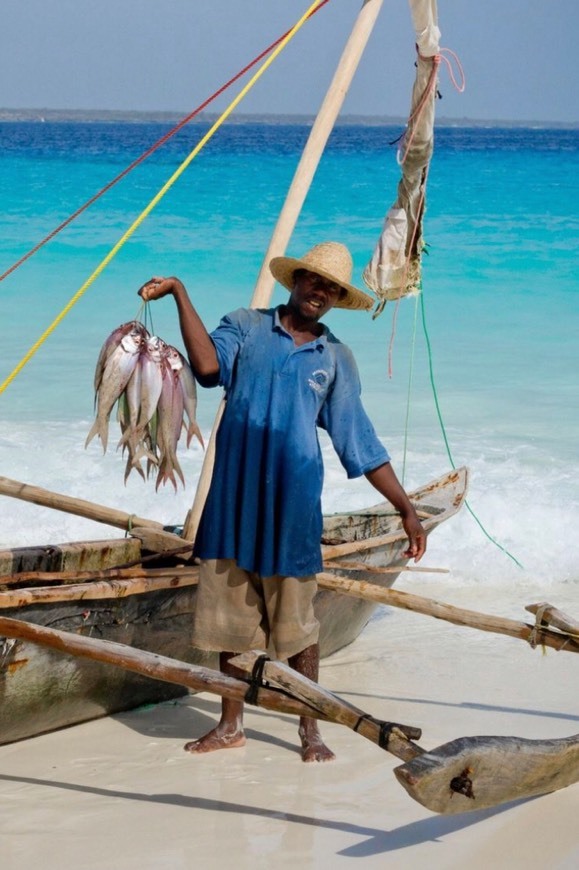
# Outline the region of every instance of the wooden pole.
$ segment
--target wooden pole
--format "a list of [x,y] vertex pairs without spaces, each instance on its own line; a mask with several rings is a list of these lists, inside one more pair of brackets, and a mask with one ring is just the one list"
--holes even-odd
[[[327,93],[311,131],[280,214],[258,276],[250,307],[268,307],[275,283],[268,266],[272,257],[284,254],[327,141],[332,130],[384,0],[364,0],[363,4],[346,45]],[[214,424],[192,507],[184,523],[183,537],[187,540],[194,541],[211,482],[215,451],[215,441],[224,406],[223,400]]]
[[273,234],[258,277],[251,305],[257,308],[269,304],[275,281],[269,269],[269,263],[272,257],[282,255],[285,251],[330,134],[334,126],[381,8],[383,0],[364,0],[363,4],[346,45],[331,83],[313,126]]
[[450,573],[449,569],[418,566],[414,565],[398,566],[386,566],[382,567],[374,565],[370,565],[360,562],[333,562],[324,562],[323,567],[331,570],[338,569],[375,575],[406,572],[429,573]]
[[325,562],[330,561],[343,556],[369,550],[407,539],[404,529],[387,534],[334,545],[322,545],[322,557]]
[[[0,477],[0,495],[4,495],[76,515],[128,531],[133,527],[138,527],[151,529],[163,534],[163,527],[162,523],[133,515],[88,501],[64,495],[4,477]],[[173,547],[179,542],[179,538],[173,536]]]
[[324,572],[316,575],[319,588],[327,589],[356,597],[438,618],[460,626],[469,627],[484,631],[501,634],[527,641],[532,646],[548,646],[557,649],[579,653],[579,638],[553,631],[541,626],[531,626],[526,623],[464,609],[413,594],[383,588],[371,583],[340,577],[330,573]]

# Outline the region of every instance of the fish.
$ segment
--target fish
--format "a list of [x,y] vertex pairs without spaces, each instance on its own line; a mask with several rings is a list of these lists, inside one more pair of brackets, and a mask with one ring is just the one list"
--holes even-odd
[[133,329],[122,337],[115,349],[111,351],[106,360],[100,378],[96,401],[97,413],[95,421],[85,441],[85,449],[95,436],[99,436],[105,454],[107,447],[109,418],[115,404],[125,389],[138,362],[143,341],[143,332],[138,329]]
[[156,336],[148,336],[143,345],[137,366],[125,392],[127,397],[125,418],[121,423],[122,435],[118,447],[128,448],[129,455],[126,466],[125,481],[134,467],[145,480],[145,475],[140,464],[142,459],[147,459],[147,478],[152,468],[158,466],[159,460],[156,442],[156,413],[162,387],[162,362],[166,344],[163,340]]
[[146,341],[139,362],[141,374],[140,410],[138,420],[138,431],[144,433],[156,410],[162,389],[162,363],[163,355],[167,346],[165,342],[156,336],[150,336]]
[[193,436],[196,436],[203,449],[205,448],[203,437],[200,429],[196,421],[197,398],[196,383],[191,367],[187,361],[179,351],[174,348],[173,349],[179,356],[181,362],[181,366],[178,370],[178,377],[179,385],[183,395],[184,405],[184,410],[189,422],[189,426],[185,426],[187,432],[186,441],[187,447],[190,447]]
[[95,400],[99,390],[102,377],[108,358],[116,349],[124,336],[134,330],[142,331],[144,335],[148,336],[148,332],[144,326],[138,321],[133,320],[121,325],[111,333],[105,341],[100,351],[95,370],[94,382]]
[[174,472],[176,472],[185,486],[184,476],[176,453],[177,445],[182,428],[184,407],[182,394],[178,381],[178,373],[165,356],[163,371],[163,383],[158,408],[157,443],[160,453],[159,469],[155,485],[156,492],[160,485],[170,481],[177,492],[177,484]]
[[[190,365],[180,351],[157,336],[151,335],[140,321],[130,321],[120,326],[111,333],[100,350],[94,377],[96,418],[85,442],[85,448],[97,434],[103,446],[103,453],[107,449],[109,420],[113,407],[117,402],[117,419],[122,433],[116,448],[128,454],[125,467],[125,483],[134,468],[145,481],[155,469],[157,473],[155,488],[170,482],[177,491],[177,476],[185,486],[183,472],[177,456],[177,446],[184,429],[188,448],[195,435],[204,449],[203,437],[196,421],[197,396],[195,379]],[[140,462],[146,459],[146,475]]]

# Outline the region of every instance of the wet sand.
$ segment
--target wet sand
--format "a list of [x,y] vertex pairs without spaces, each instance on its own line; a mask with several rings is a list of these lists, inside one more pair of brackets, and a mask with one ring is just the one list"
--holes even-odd
[[[442,817],[413,802],[393,776],[397,759],[343,726],[322,724],[323,733],[338,759],[328,764],[302,764],[298,753],[297,724],[292,718],[251,708],[245,716],[249,742],[244,748],[196,757],[183,752],[183,743],[208,729],[218,712],[219,699],[205,694],[96,721],[0,748],[0,865],[2,869],[89,870],[109,866],[116,870],[150,870],[191,868],[350,867],[379,868],[513,868],[561,870],[579,866],[579,784],[552,794],[491,809]],[[320,683],[375,716],[416,725],[423,729],[422,746],[429,749],[461,736],[480,734],[514,735],[536,739],[568,736],[579,732],[579,712],[576,701],[578,657],[570,653],[532,650],[522,641],[455,627],[433,619],[400,611],[382,610],[355,643],[323,662]],[[575,617],[579,616],[572,584],[546,590],[455,588],[436,582],[407,580],[396,587],[482,611],[524,620],[524,605],[546,598]]]

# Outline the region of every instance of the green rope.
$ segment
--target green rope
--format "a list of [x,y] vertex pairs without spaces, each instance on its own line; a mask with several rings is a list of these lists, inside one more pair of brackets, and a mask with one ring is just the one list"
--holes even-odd
[[[452,468],[456,468],[452,455],[443,420],[434,378],[432,351],[426,321],[424,298],[424,294],[421,290],[420,297],[421,305],[422,325],[427,347],[430,379],[437,414],[447,454]],[[520,569],[524,566],[504,547],[494,538],[489,534],[479,519],[470,506],[468,500],[465,500],[465,506],[487,539],[496,546],[510,558]]]
[[418,297],[415,300],[413,329],[411,347],[411,353],[409,369],[405,424],[402,472],[402,482],[404,486],[405,479],[408,441],[409,427],[411,396],[414,370],[416,339],[418,316]]

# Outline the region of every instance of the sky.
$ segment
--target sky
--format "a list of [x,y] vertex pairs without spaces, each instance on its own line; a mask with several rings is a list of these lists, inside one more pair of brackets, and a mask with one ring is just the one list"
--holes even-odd
[[[83,0],[2,0],[0,7],[0,109],[39,109],[189,112],[291,26],[311,4],[304,0]],[[458,54],[467,80],[464,94],[457,93],[444,66],[439,78],[442,99],[437,108],[438,117],[479,120],[579,122],[579,54],[575,45],[579,24],[579,0],[437,0],[441,44]],[[239,106],[237,113],[316,114],[363,0],[332,0],[307,23]],[[343,114],[398,117],[407,115],[414,60],[414,37],[407,0],[386,0],[342,110]],[[212,111],[222,110],[239,90],[240,85],[212,106]]]

